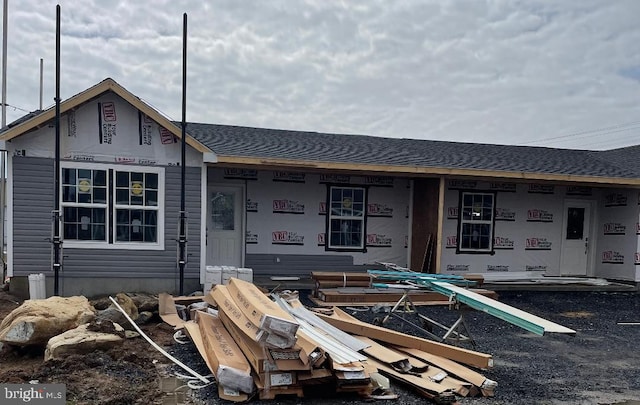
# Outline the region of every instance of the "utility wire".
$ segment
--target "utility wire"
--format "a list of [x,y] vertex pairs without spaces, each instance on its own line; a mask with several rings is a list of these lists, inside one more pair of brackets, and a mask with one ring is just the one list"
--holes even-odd
[[[615,133],[638,128],[640,125],[640,120],[632,122],[605,127],[597,129],[582,131],[560,136],[546,138],[520,143],[523,145],[547,141],[553,141],[578,137],[578,138],[586,138],[594,136],[606,135],[611,133]],[[588,135],[583,137],[580,137],[580,135]]]
[[[17,110],[28,113],[32,112],[25,109],[15,106],[5,103],[4,106],[12,108],[15,110]],[[3,103],[0,103],[0,107],[2,104]]]

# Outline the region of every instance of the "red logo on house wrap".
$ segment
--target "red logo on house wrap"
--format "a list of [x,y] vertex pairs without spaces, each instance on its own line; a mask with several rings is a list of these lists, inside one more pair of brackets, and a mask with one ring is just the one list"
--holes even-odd
[[115,106],[113,102],[104,102],[106,103],[102,103],[103,115],[103,117],[104,121],[108,122],[112,122],[116,121],[116,115]]

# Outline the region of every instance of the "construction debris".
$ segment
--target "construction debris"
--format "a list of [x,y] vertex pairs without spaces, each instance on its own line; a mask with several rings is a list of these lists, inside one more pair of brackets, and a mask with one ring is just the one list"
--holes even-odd
[[409,335],[382,327],[362,322],[346,313],[338,308],[334,308],[334,314],[329,316],[318,314],[320,318],[337,327],[342,330],[353,334],[367,336],[379,341],[389,344],[415,348],[431,353],[465,364],[482,369],[493,368],[493,360],[491,355],[486,354],[433,341]]
[[[216,285],[202,301],[218,308],[215,312],[205,304],[183,313],[192,320],[179,319],[181,324],[216,378],[220,397],[235,402],[242,402],[254,397],[262,399],[274,399],[282,395],[304,398],[307,388],[317,391],[320,386],[337,393],[355,393],[367,399],[393,399],[397,397],[389,388],[387,379],[378,373],[415,387],[417,393],[439,403],[455,403],[457,396],[492,395],[494,386],[487,384],[488,379],[455,361],[481,368],[492,367],[492,360],[490,355],[426,340],[362,322],[335,308],[332,315],[317,314],[305,308],[294,294],[275,295],[271,298],[251,283],[231,277],[227,285]],[[178,314],[180,309],[165,308],[165,314]],[[163,297],[165,303],[174,301],[169,297]]]
[[[384,288],[377,288],[375,284],[375,270],[370,270],[366,273],[313,272],[312,277],[315,283],[315,288],[310,299],[316,306],[379,305],[396,303],[405,296],[415,305],[449,305],[449,300],[447,296],[434,291],[416,289],[412,290],[401,284]],[[475,293],[494,299],[499,299],[494,291],[478,288],[485,281],[481,275],[471,275],[459,276],[408,272],[401,272],[401,274],[413,274],[421,276],[427,276],[465,286]],[[378,271],[384,274],[388,271]]]

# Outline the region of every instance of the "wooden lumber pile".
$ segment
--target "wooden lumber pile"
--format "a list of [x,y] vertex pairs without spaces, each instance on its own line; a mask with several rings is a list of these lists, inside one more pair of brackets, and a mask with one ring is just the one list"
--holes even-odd
[[439,403],[455,403],[456,396],[493,395],[494,383],[461,363],[478,368],[488,368],[493,365],[490,355],[414,337],[362,322],[335,308],[332,315],[322,315],[308,310],[296,299],[287,300],[277,296],[272,300],[252,283],[232,278],[227,285],[216,285],[204,301],[217,307],[217,314],[209,308],[199,308],[194,319],[184,322],[183,326],[216,378],[220,398],[236,402],[244,402],[254,397],[261,399],[274,399],[281,395],[304,397],[306,392],[356,393],[365,398],[375,398],[376,382],[381,374],[414,387],[417,393]]
[[[318,271],[310,273],[315,287],[312,294],[311,300],[318,306],[366,305],[378,303],[395,303],[403,296],[404,290],[400,287],[396,289],[383,289],[371,288],[371,276],[365,272],[337,272]],[[447,305],[448,298],[436,292],[424,291],[413,291],[408,294],[415,305]],[[480,287],[484,281],[482,275],[475,274],[463,275],[467,280],[476,282],[476,286]],[[474,288],[470,290],[497,300],[497,295],[494,291],[478,288]]]
[[365,272],[337,272],[315,271],[311,273],[311,277],[314,282],[315,289],[314,290],[314,296],[317,297],[316,292],[322,289],[353,287],[369,287],[371,282],[371,278],[369,274]]
[[[316,305],[325,306],[368,305],[384,303],[393,304],[402,298],[405,291],[399,288],[378,289],[373,288],[347,287],[345,288],[321,289],[316,292],[316,298],[312,300]],[[412,302],[416,305],[447,305],[449,301],[448,297],[436,292],[421,290],[409,291],[409,296]],[[494,291],[482,289],[470,289],[470,290],[493,299],[497,299],[498,295]]]

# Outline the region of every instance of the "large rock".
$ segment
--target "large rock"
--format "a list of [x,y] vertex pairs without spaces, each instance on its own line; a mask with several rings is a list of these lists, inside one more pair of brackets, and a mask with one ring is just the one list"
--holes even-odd
[[[139,312],[147,311],[152,312],[156,312],[158,309],[158,299],[157,295],[147,294],[149,293],[133,292],[127,292],[126,295],[131,298],[133,302],[137,308]],[[98,310],[104,310],[113,305],[108,296],[103,297],[95,298],[91,300],[92,305]]]
[[47,299],[28,300],[6,316],[0,325],[0,341],[10,344],[22,346],[35,345],[45,345],[50,338],[89,322],[95,318],[95,311],[85,296],[69,297],[59,297],[55,296]]
[[135,293],[126,293],[133,301],[137,308],[139,312],[151,312],[158,311],[158,296],[145,293],[139,293],[133,292]]
[[[113,304],[105,310],[98,311],[97,315],[97,319],[101,321],[110,321],[121,325],[126,329],[130,329],[133,327],[123,314]],[[133,300],[126,294],[122,293],[118,293],[115,298],[116,301],[132,320],[136,321],[139,316],[138,310]]]
[[44,356],[44,360],[59,359],[71,354],[84,354],[89,353],[95,350],[106,350],[119,344],[124,340],[119,334],[101,332],[90,330],[90,324],[85,324],[73,329],[65,332],[50,339],[47,344]]

